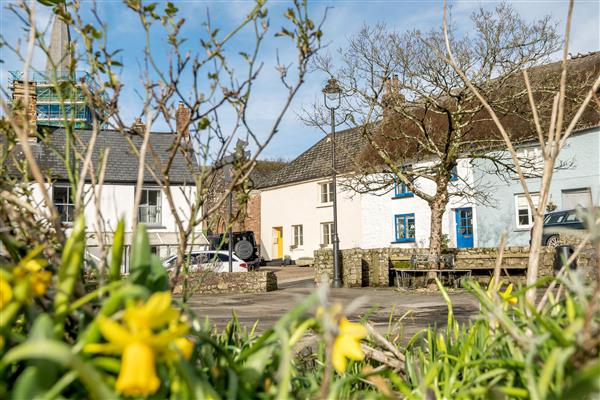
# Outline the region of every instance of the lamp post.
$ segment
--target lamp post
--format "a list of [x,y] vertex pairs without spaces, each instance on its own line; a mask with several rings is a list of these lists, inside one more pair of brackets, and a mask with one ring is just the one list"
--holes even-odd
[[334,269],[332,287],[337,288],[342,287],[342,276],[339,259],[339,241],[337,219],[337,193],[336,170],[335,125],[335,110],[339,108],[341,100],[341,89],[336,79],[333,78],[328,80],[327,84],[323,90],[325,107],[330,110],[332,143],[332,174],[333,204],[333,255]]
[[[221,162],[224,168],[224,183],[231,184],[233,180],[232,164],[236,161],[245,158],[249,158],[250,153],[243,150],[248,143],[242,140],[238,139],[234,153],[223,158]],[[232,192],[234,188],[230,188],[230,191],[228,195],[228,226],[229,224],[228,233],[228,271],[233,272],[233,226],[232,222],[233,208]]]

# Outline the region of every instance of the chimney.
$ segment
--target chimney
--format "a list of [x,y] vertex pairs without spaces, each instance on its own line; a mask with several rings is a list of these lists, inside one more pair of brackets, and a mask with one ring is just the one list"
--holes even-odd
[[131,128],[132,132],[136,134],[142,135],[144,133],[145,129],[145,125],[142,121],[140,117],[137,117]]
[[391,78],[386,78],[385,83],[385,91],[382,100],[383,111],[384,119],[388,117],[391,110],[397,105],[401,104],[405,102],[405,98],[400,91],[400,85],[398,75],[394,74]]
[[180,101],[177,109],[175,114],[176,122],[176,132],[182,134],[185,139],[189,138],[189,127],[191,119],[191,113],[192,113],[190,109],[185,107],[184,103]]
[[[15,112],[15,121],[17,125],[27,127],[28,124],[28,130],[27,134],[30,139],[35,139],[37,136],[37,119],[36,106],[37,100],[36,87],[36,83],[32,81],[26,82],[22,80],[14,80],[12,91],[13,109]],[[26,86],[28,86],[28,98],[25,97],[26,93]]]

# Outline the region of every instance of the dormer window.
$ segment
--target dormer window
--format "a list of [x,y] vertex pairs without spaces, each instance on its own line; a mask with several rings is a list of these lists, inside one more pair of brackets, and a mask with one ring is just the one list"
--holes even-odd
[[413,193],[410,191],[405,183],[400,181],[396,181],[394,184],[394,198],[398,198],[411,197],[413,196]]

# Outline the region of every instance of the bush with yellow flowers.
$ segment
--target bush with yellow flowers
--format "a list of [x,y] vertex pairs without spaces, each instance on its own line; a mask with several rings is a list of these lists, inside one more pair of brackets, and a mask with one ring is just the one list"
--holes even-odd
[[546,299],[538,305],[526,304],[523,288],[492,281],[486,291],[473,281],[464,285],[479,300],[481,311],[469,322],[461,324],[455,319],[451,300],[441,284],[437,283],[449,309],[446,328],[429,327],[406,339],[391,329],[384,335],[367,321],[349,321],[352,305],[329,304],[326,286],[319,289],[259,335],[253,327],[241,326],[234,313],[226,327],[221,331],[170,294],[167,274],[159,259],[151,254],[146,229],[140,224],[134,238],[130,261],[130,274],[122,279],[118,273],[123,252],[122,222],[117,229],[107,278],[95,285],[84,285],[85,246],[84,221],[79,218],[58,256],[46,257],[48,249],[41,245],[29,250],[14,238],[2,237],[9,256],[0,266],[0,399],[121,399],[131,398],[168,399],[408,398],[413,399],[564,398],[581,399],[592,398],[600,392],[600,330],[599,291],[576,274],[568,272],[554,280],[560,287],[559,293],[548,291]]

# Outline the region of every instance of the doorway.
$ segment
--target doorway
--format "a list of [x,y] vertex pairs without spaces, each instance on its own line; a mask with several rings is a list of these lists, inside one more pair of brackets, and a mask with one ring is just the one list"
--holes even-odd
[[274,257],[272,258],[279,259],[283,258],[283,228],[281,227],[274,227],[273,230],[273,251]]
[[458,248],[471,248],[474,246],[473,223],[473,218],[472,207],[466,208],[459,208],[455,210],[456,230],[456,234],[457,242],[456,244]]

